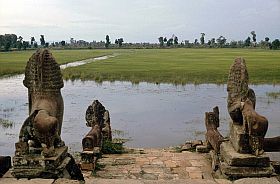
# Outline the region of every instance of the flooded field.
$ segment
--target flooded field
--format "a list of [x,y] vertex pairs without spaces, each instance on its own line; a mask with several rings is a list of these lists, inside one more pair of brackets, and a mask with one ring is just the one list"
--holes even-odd
[[[85,123],[85,112],[88,106],[97,98],[110,112],[112,129],[123,130],[125,138],[132,139],[125,145],[133,147],[164,147],[184,143],[185,140],[196,139],[204,139],[204,133],[205,129],[204,120],[204,113],[211,110],[216,105],[220,107],[221,131],[225,136],[227,134],[229,118],[226,107],[226,98],[227,96],[226,85],[216,85],[212,84],[194,85],[176,86],[169,84],[162,84],[158,85],[147,83],[141,83],[135,86],[129,82],[106,82],[99,84],[92,81],[65,81],[65,85],[62,91],[65,107],[62,134],[62,138],[70,148],[71,151],[81,151],[81,139],[89,130]],[[18,134],[22,124],[28,115],[27,90],[22,83],[23,79],[23,75],[17,76],[0,80],[0,155],[14,155],[14,144],[18,139]],[[267,117],[269,121],[269,128],[267,136],[275,136],[279,135],[280,129],[280,99],[274,99],[267,96],[267,92],[280,91],[280,86],[264,85],[252,86],[257,96],[257,112]]]

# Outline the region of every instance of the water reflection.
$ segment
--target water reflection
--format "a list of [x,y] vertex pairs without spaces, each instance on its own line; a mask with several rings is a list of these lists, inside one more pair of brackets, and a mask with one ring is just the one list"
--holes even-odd
[[104,60],[115,56],[113,55],[107,55],[109,56],[104,56],[93,58],[83,60],[69,63],[61,65],[60,66],[61,69],[69,68],[70,67],[74,67],[86,64],[100,60]]
[[[128,138],[133,139],[126,145],[134,147],[163,147],[182,143],[188,139],[204,139],[204,133],[205,129],[204,120],[204,113],[211,110],[215,105],[219,106],[220,110],[221,125],[220,130],[225,135],[227,134],[229,117],[226,108],[226,95],[227,97],[226,85],[216,85],[212,84],[194,85],[176,86],[169,84],[162,84],[158,85],[147,83],[139,83],[139,85],[133,85],[129,82],[104,82],[100,85],[92,81],[81,81],[65,81],[65,85],[62,91],[65,105],[62,135],[63,139],[72,151],[81,151],[81,140],[85,134],[90,130],[85,124],[85,111],[94,99],[98,99],[110,112],[113,129],[122,130]],[[18,134],[23,122],[28,115],[27,94],[27,89],[22,85],[23,75],[19,75],[11,78],[0,80],[0,118],[14,122],[14,126],[6,130],[0,126],[0,154],[5,155],[13,155],[14,151],[14,144],[18,139]],[[268,136],[275,136],[279,135],[280,129],[279,119],[280,109],[280,100],[278,99],[271,101],[265,92],[280,91],[280,85],[275,86],[269,85],[250,86],[254,89],[257,96],[257,112],[267,117],[269,121],[269,125]],[[5,109],[14,109],[10,111],[5,111]]]

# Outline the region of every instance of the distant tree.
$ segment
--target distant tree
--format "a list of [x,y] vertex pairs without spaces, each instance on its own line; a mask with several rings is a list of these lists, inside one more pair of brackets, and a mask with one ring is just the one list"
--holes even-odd
[[256,42],[256,35],[255,31],[251,31],[252,37],[252,41],[255,42]]
[[164,38],[163,37],[159,37],[158,39],[160,44],[160,47],[163,47],[164,45]]
[[219,47],[223,47],[226,43],[226,38],[224,36],[220,36],[220,37],[216,39],[217,43],[219,46]]
[[271,50],[271,43],[268,41],[271,40],[267,37],[265,37],[265,41],[261,41],[261,43],[260,44],[262,48],[267,48],[265,49],[270,48]]
[[35,38],[33,37],[31,37],[31,42],[30,43],[32,47],[35,41]]
[[6,41],[4,45],[4,49],[5,51],[9,51],[11,47],[11,42],[7,41]]
[[115,39],[115,44],[119,45],[118,44],[118,39]]
[[0,49],[1,47],[4,48],[5,51],[9,51],[12,47],[13,48],[17,46],[17,35],[13,34],[4,34],[6,35],[1,35],[0,45]]
[[17,46],[18,50],[21,50],[22,46],[23,48],[23,44],[22,40],[23,40],[22,36],[19,36],[17,42]]
[[244,46],[248,46],[246,47],[250,46],[251,42],[251,38],[249,37],[245,40],[244,45]]
[[173,38],[169,38],[171,39],[168,39],[167,44],[167,46],[169,46],[173,45]]
[[168,44],[167,43],[167,41],[168,41],[166,37],[164,37],[164,41],[163,39],[164,43]]
[[1,50],[2,46],[4,46],[5,39],[4,35],[0,35],[0,48]]
[[201,45],[204,45],[205,42],[204,35],[205,37],[205,33],[201,33],[201,36],[200,41]]
[[174,45],[178,45],[178,37],[176,35],[174,38]]
[[215,38],[212,38],[211,40],[211,44],[210,44],[213,48],[215,45]]
[[256,35],[255,31],[251,31],[252,39],[252,44],[255,48],[257,44],[256,41]]
[[233,48],[237,48],[237,41],[231,41],[230,43],[230,47]]
[[67,43],[63,40],[60,42],[62,44],[60,45],[64,47],[66,44]]
[[38,45],[36,41],[34,43],[34,48],[38,48]]
[[244,41],[243,40],[239,40],[238,42],[237,40],[237,47],[241,48],[244,47]]
[[275,49],[275,50],[280,48],[280,43],[279,39],[274,39],[276,40],[272,41],[271,45],[271,49]]
[[46,42],[45,45],[46,48],[50,47],[49,46],[49,42]]
[[4,37],[6,43],[8,43],[9,41],[10,47],[11,48],[13,48],[17,46],[17,35],[13,34],[5,34]]
[[11,44],[12,48],[15,48],[17,44],[17,35],[13,34],[10,34],[11,40]]
[[118,44],[120,48],[121,47],[123,42],[124,42],[123,38],[119,38],[118,40]]
[[269,42],[269,38],[267,37],[265,37],[265,41],[268,42]]
[[27,41],[23,41],[22,44],[24,50],[27,50],[25,49],[29,47],[29,42]]
[[44,40],[44,35],[40,35],[41,37],[40,38],[41,46],[45,47],[46,45],[45,38]]
[[70,45],[74,45],[76,42],[77,41],[73,39],[75,38],[70,38]]
[[106,35],[106,40],[105,47],[108,48],[111,43],[110,40],[109,35]]
[[18,41],[22,42],[23,38],[24,37],[20,36],[18,37]]
[[195,39],[194,44],[197,45],[198,43],[198,39]]
[[5,51],[9,51],[12,45],[11,37],[7,34],[5,34],[4,37],[4,49]]

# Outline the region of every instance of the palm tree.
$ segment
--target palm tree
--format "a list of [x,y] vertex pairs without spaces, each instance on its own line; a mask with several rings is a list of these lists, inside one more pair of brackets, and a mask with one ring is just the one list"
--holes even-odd
[[31,43],[30,41],[31,45],[32,47],[35,41],[35,38],[33,37],[31,37]]
[[204,45],[205,41],[204,39],[205,33],[201,33],[201,39],[200,37],[201,45]]

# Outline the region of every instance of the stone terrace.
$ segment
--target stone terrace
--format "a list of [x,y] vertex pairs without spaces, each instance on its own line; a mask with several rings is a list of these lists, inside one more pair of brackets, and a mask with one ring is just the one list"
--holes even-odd
[[[275,178],[250,178],[240,179],[233,182],[225,179],[214,179],[212,176],[211,163],[208,154],[204,154],[186,151],[177,153],[172,150],[156,149],[137,149],[130,153],[126,154],[103,155],[103,158],[98,160],[97,169],[96,173],[87,172],[83,172],[86,183],[103,184],[183,184],[232,184],[230,183],[239,184],[248,184],[252,183],[257,184],[280,184],[280,182]],[[0,183],[4,183],[8,184],[12,183],[19,184],[31,183],[42,184],[61,184],[65,183],[72,184],[81,182],[65,179],[31,179],[33,180],[22,179],[18,180],[12,177],[9,172],[2,178],[0,178]]]
[[209,161],[205,158],[205,154],[199,154],[186,151],[181,153],[176,153],[159,149],[144,149],[146,150],[135,152],[130,154],[114,155],[106,155],[101,159],[98,160],[98,170],[95,174],[95,177],[101,178],[112,179],[129,179],[164,180],[192,179],[213,179],[211,175],[211,166]]

